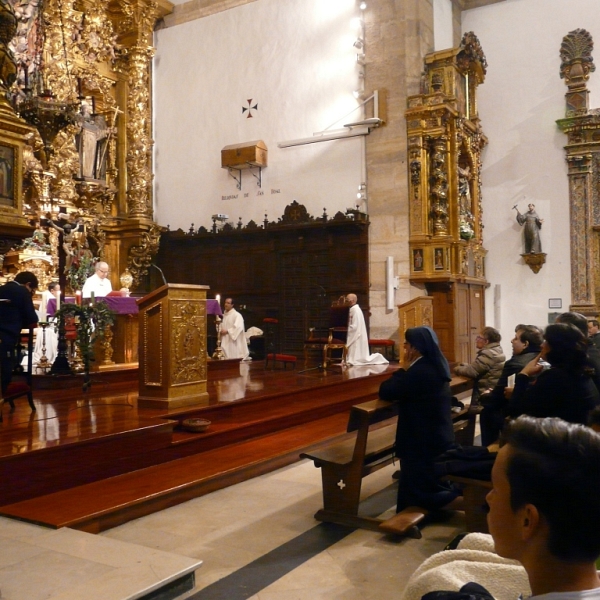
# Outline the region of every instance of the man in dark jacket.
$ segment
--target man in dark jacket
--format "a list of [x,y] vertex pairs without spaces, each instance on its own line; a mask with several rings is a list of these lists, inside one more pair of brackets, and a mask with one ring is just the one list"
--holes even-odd
[[16,275],[14,280],[0,286],[0,356],[2,393],[4,394],[12,378],[12,373],[15,363],[16,349],[20,341],[20,335],[21,329],[37,325],[38,317],[33,304],[32,297],[38,286],[38,279],[32,272],[24,271]]
[[600,349],[600,325],[597,319],[588,320],[588,334],[590,342],[596,347]]
[[511,342],[513,350],[513,356],[504,365],[500,378],[491,392],[482,396],[480,401],[484,408],[480,415],[481,441],[483,446],[487,446],[497,440],[503,424],[507,402],[504,396],[504,391],[508,384],[508,378],[517,373],[540,352],[543,339],[542,331],[538,327],[531,325],[519,325]]

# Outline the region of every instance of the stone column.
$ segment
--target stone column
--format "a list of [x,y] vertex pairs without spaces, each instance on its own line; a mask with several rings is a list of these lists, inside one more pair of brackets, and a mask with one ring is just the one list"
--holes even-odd
[[371,293],[369,300],[371,311],[371,337],[384,338],[397,335],[397,311],[386,312],[385,261],[387,256],[393,256],[395,274],[400,276],[400,287],[396,294],[396,304],[402,304],[420,293],[409,285],[409,248],[408,147],[404,114],[408,96],[419,93],[425,55],[433,50],[433,10],[431,2],[420,0],[370,0],[365,11],[365,88],[367,95],[377,88],[385,99],[385,124],[366,137],[366,164],[369,219],[371,223],[369,232]]
[[565,79],[568,90],[566,94],[566,118],[557,121],[558,127],[569,137],[565,149],[568,166],[571,246],[571,310],[590,316],[598,316],[600,281],[600,261],[598,252],[600,224],[600,209],[598,205],[598,185],[600,181],[600,116],[597,110],[589,110],[588,77],[595,69],[591,53],[593,46],[591,35],[583,29],[577,29],[567,34],[563,39],[560,51],[561,61],[560,76]]

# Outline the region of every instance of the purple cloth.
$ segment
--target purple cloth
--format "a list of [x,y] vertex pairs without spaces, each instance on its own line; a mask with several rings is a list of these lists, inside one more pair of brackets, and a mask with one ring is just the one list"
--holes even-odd
[[221,307],[218,301],[214,299],[206,299],[206,313],[209,314],[221,316],[223,315]]
[[[56,298],[49,298],[47,304],[47,309],[46,309],[48,317],[53,317],[56,311]],[[61,297],[61,303],[75,304],[75,297]]]
[[[104,297],[96,298],[95,302],[103,302],[107,304],[108,308],[117,314],[128,314],[126,315],[138,314],[139,310],[135,298],[129,297],[110,296],[108,297]],[[48,316],[51,317],[56,313],[56,299],[52,298],[48,300],[47,309]],[[71,303],[71,304],[75,303],[75,297],[66,297],[60,301],[62,302]]]
[[[135,297],[129,297],[109,296],[105,297],[97,298],[96,301],[101,301],[106,303],[111,310],[118,314],[138,314],[139,310]],[[214,299],[206,299],[206,310],[207,314],[222,316],[222,310],[220,304]],[[48,300],[47,309],[47,315],[50,317],[54,316],[56,309],[56,299],[52,298]],[[75,297],[68,297],[61,299],[62,302],[75,303]]]

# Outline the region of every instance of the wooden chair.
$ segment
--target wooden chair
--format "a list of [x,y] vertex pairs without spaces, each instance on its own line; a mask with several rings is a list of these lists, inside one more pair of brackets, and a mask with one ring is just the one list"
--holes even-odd
[[[25,338],[27,349],[27,368],[22,374],[14,375],[0,403],[0,422],[3,422],[2,410],[4,403],[8,403],[13,413],[15,409],[14,401],[22,396],[26,396],[32,412],[36,412],[36,408],[33,401],[32,384],[33,362],[33,330],[31,327],[26,334],[22,334],[21,339]],[[17,352],[15,347],[15,358]],[[21,368],[19,364],[17,368]]]
[[334,350],[342,350],[341,362],[345,362],[347,351],[346,341],[347,337],[350,305],[336,305],[329,308],[329,317],[327,331],[326,335],[318,335],[326,331],[315,328],[310,328],[309,338],[304,341],[304,354],[305,362],[308,362],[308,354],[310,350],[317,350],[321,353],[323,367],[327,368],[328,363],[339,359],[334,359],[330,352]]

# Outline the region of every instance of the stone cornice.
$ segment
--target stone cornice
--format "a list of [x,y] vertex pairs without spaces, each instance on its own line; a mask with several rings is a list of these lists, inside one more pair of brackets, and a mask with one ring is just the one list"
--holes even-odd
[[182,4],[176,5],[172,13],[164,17],[164,28],[170,27],[201,18],[257,1],[255,0],[191,0]]
[[485,6],[493,4],[500,2],[504,2],[506,0],[452,0],[453,4],[454,4],[462,11],[468,10]]

